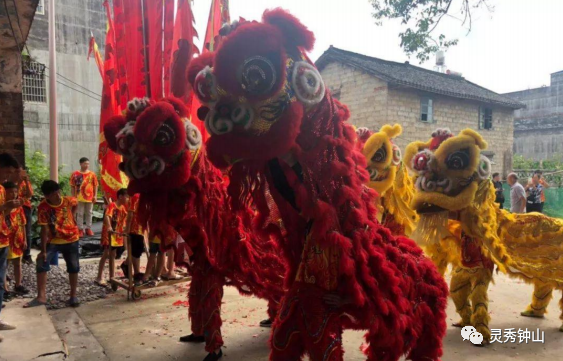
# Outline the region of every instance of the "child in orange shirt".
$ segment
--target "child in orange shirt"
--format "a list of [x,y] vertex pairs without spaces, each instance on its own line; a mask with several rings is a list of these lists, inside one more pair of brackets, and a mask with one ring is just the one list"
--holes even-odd
[[109,258],[109,275],[112,280],[115,275],[115,259],[118,253],[121,254],[124,249],[125,240],[123,235],[126,230],[128,209],[127,211],[128,198],[127,189],[120,189],[117,193],[117,198],[116,202],[111,202],[106,210],[102,232],[102,245],[104,252],[100,260],[98,274],[95,283],[104,287],[106,283],[103,279],[103,272],[106,262]]
[[46,304],[47,300],[46,296],[47,274],[50,269],[51,262],[60,252],[63,256],[69,274],[70,296],[67,304],[72,307],[76,307],[80,305],[77,295],[78,274],[80,270],[79,259],[79,231],[74,216],[78,202],[75,198],[62,196],[59,184],[51,179],[43,182],[41,190],[45,198],[38,207],[38,223],[41,227],[41,251],[37,258],[36,266],[37,278],[37,297],[23,307],[33,307]]
[[[8,258],[7,256],[8,261],[12,263],[14,268],[15,287],[14,292],[21,294],[25,294],[30,292],[21,285],[22,278],[22,256],[27,246],[26,237],[26,218],[22,206],[11,210],[10,212],[5,212],[2,221],[4,224],[0,233],[0,238],[7,238],[9,243]],[[6,201],[18,199],[18,185],[12,182],[7,182],[3,184],[5,191]]]

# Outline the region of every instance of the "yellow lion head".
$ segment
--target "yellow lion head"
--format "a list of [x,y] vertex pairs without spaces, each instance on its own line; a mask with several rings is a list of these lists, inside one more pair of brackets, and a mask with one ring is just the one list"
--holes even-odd
[[487,157],[481,155],[481,151],[487,148],[487,144],[481,135],[470,129],[465,129],[455,136],[447,129],[438,129],[432,134],[432,138],[426,142],[417,141],[408,145],[405,151],[404,162],[409,169],[415,173],[415,180],[416,192],[411,205],[419,213],[443,211],[458,211],[471,205],[474,201],[481,181],[488,180],[491,173],[491,164]]
[[392,125],[384,125],[379,132],[371,134],[367,134],[365,128],[358,129],[359,136],[367,139],[363,145],[362,152],[366,158],[368,171],[370,175],[369,187],[376,190],[380,195],[384,195],[384,193],[392,187],[397,175],[397,169],[401,161],[401,150],[393,143],[393,139],[402,133],[402,127],[398,124]]

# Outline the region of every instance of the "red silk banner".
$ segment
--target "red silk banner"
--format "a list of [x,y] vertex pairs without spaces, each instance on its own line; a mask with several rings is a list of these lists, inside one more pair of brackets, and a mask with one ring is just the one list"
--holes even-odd
[[163,67],[163,78],[164,83],[163,86],[164,96],[168,96],[170,89],[170,80],[171,72],[172,54],[175,27],[174,18],[174,0],[164,0],[164,18],[163,41],[163,58],[164,62]]
[[109,149],[102,130],[111,117],[120,113],[119,96],[119,81],[116,68],[115,39],[114,29],[109,5],[107,0],[102,4],[106,9],[108,20],[103,69],[103,82],[102,97],[100,117],[100,139],[98,155],[98,160],[101,165],[101,182],[102,188],[106,195],[115,199],[118,190],[127,186],[126,179],[119,170],[119,164],[122,158]]
[[[114,20],[115,46],[115,54],[116,56],[115,63],[119,85],[119,93],[118,102],[122,110],[125,109],[128,101],[130,100],[130,96],[128,87],[127,68],[127,51],[125,31],[124,8],[123,0],[113,0]],[[109,21],[112,19],[108,17]]]
[[146,81],[150,81],[146,79],[145,58],[145,52],[143,38],[143,29],[142,0],[121,0],[123,5],[122,10],[123,34],[122,43],[117,44],[118,48],[121,44],[124,47],[119,51],[124,51],[125,62],[128,91],[128,100],[137,97],[143,97],[147,95]]
[[157,101],[163,97],[163,12],[163,0],[144,0],[145,8],[145,19],[146,17],[145,27],[147,30],[147,51],[148,63],[145,58],[145,64],[148,64],[149,68],[150,86],[150,97]]
[[212,0],[211,7],[206,32],[203,50],[203,53],[216,50],[218,43],[220,39],[219,32],[223,25],[231,23],[230,22],[229,4],[228,0]]
[[93,35],[92,35],[90,39],[89,45],[89,49],[87,57],[88,61],[93,52],[93,54],[99,71],[102,78],[103,80],[104,74],[104,63],[97,44]]

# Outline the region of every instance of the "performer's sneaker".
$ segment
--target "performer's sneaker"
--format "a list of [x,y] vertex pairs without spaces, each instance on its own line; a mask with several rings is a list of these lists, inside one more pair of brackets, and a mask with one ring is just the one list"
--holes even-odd
[[269,328],[271,328],[273,323],[274,322],[270,319],[265,319],[267,320],[264,320],[259,323],[260,327]]
[[189,334],[191,335],[188,335],[180,337],[179,341],[181,342],[192,343],[201,343],[205,342],[205,339],[203,335],[201,336],[197,336],[193,334]]
[[87,236],[94,236],[94,232],[89,228],[87,228],[85,233],[86,233]]
[[541,314],[535,313],[535,312],[531,310],[528,310],[521,312],[521,316],[527,317],[540,318],[544,318],[544,314],[543,313]]
[[218,353],[210,353],[205,357],[203,361],[216,361],[218,360],[223,356],[221,348]]

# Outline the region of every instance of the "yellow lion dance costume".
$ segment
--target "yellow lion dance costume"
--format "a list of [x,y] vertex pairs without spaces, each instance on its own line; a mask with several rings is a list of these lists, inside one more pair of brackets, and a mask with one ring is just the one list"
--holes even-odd
[[[448,129],[440,129],[432,134],[432,139],[426,142],[417,141],[409,144],[405,151],[404,162],[415,174],[415,194],[411,205],[420,215],[419,223],[412,237],[420,243],[443,273],[450,262],[453,266],[450,293],[461,318],[459,326],[473,325],[483,336],[486,343],[490,340],[487,288],[492,279],[492,271],[495,263],[500,270],[535,286],[532,302],[524,315],[543,316],[554,287],[563,290],[563,222],[538,213],[524,214],[512,214],[500,209],[495,202],[495,190],[490,180],[491,162],[480,152],[488,147],[481,135],[468,128],[455,137]],[[563,299],[559,304],[563,310]]]
[[366,158],[368,171],[370,176],[368,186],[378,192],[378,218],[383,225],[391,230],[393,234],[410,236],[415,229],[418,218],[417,214],[410,206],[414,196],[414,183],[408,174],[408,170],[403,163],[400,148],[392,141],[402,133],[402,127],[398,124],[394,125],[384,125],[379,132],[374,133],[366,128],[357,128],[358,140],[361,151]]

